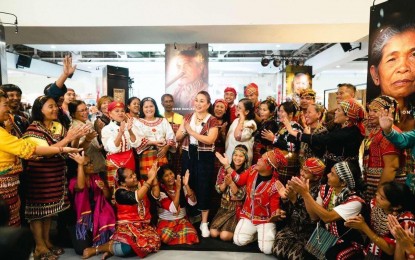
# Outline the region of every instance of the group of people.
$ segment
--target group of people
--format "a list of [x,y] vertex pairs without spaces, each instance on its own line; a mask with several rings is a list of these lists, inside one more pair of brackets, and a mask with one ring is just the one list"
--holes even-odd
[[[8,226],[20,227],[22,218],[28,220],[35,242],[34,259],[56,259],[65,251],[52,243],[49,234],[53,217],[59,214],[58,225],[68,229],[76,252],[86,258],[103,253],[103,258],[135,254],[141,258],[158,251],[162,243],[170,245],[199,243],[200,239],[194,224],[200,219],[199,231],[203,238],[212,237],[244,246],[257,240],[259,249],[266,254],[272,254],[282,259],[310,259],[324,257],[328,259],[389,259],[415,256],[414,240],[415,216],[413,172],[406,170],[414,165],[415,130],[402,133],[396,125],[399,119],[399,104],[393,97],[383,95],[367,104],[368,113],[354,98],[357,89],[352,84],[338,84],[336,111],[329,111],[315,102],[316,94],[311,88],[305,88],[289,101],[277,104],[272,97],[259,101],[259,87],[253,82],[244,88],[244,97],[234,104],[238,94],[235,88],[229,87],[224,90],[224,98],[212,101],[208,92],[199,91],[193,101],[194,112],[183,116],[174,112],[174,96],[165,93],[160,100],[165,112],[161,114],[155,99],[131,97],[126,104],[109,96],[102,96],[97,103],[99,114],[94,122],[90,122],[87,105],[81,100],[76,100],[75,90],[65,87],[64,82],[75,69],[70,57],[65,57],[62,74],[56,82],[46,87],[43,95],[36,98],[30,116],[19,110],[21,91],[16,85],[2,85],[0,93],[0,195],[9,208]],[[336,242],[321,253],[311,242],[321,228],[336,237]],[[74,213],[74,221],[64,215],[67,211]],[[221,194],[215,205],[212,192]],[[411,152],[413,156],[406,156],[405,149]],[[358,152],[363,143],[363,154]],[[359,160],[363,159],[362,172]],[[211,209],[218,212],[209,215]]]

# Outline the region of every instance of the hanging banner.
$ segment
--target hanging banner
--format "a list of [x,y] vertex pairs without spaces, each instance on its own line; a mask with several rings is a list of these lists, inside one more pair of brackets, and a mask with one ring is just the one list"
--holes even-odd
[[203,91],[208,91],[208,60],[209,56],[208,51],[208,44],[166,44],[165,73],[166,77],[166,92],[173,95],[175,104],[173,109],[174,111],[183,115],[193,111],[193,106],[194,100],[198,92]]
[[407,131],[414,128],[415,100],[415,18],[414,14],[415,10],[415,1],[394,0],[379,4],[371,7],[369,38],[368,74],[367,83],[367,100],[370,101],[380,95],[387,95],[393,97],[398,101],[401,113],[401,118],[398,126],[403,130]]
[[297,66],[288,65],[286,68],[286,89],[285,94],[286,92],[285,101],[295,101],[298,105],[300,102],[300,94],[302,90],[308,88],[312,88],[312,66]]

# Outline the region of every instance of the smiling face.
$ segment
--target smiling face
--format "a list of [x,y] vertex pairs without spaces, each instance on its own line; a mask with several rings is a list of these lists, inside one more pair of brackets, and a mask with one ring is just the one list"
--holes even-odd
[[341,86],[343,87],[339,87],[336,93],[336,98],[337,104],[338,104],[343,101],[350,100],[348,99],[354,98],[354,92],[349,88],[345,86]]
[[43,115],[44,121],[50,121],[57,120],[58,118],[58,107],[55,101],[51,98],[50,97],[42,107],[41,111]]
[[19,108],[21,100],[21,93],[17,91],[9,91],[8,90],[7,95],[9,101],[9,105],[12,110],[17,110]]
[[314,105],[309,105],[305,114],[306,124],[309,125],[310,125],[316,122],[320,119],[321,113],[317,112],[316,107]]
[[174,186],[175,184],[175,174],[170,169],[166,169],[161,179],[161,182],[165,185],[170,188]]
[[128,188],[134,188],[138,186],[138,182],[137,177],[135,172],[130,169],[126,168],[124,170],[123,176],[124,174],[125,179],[123,183],[120,183],[124,186]]
[[373,126],[378,126],[379,124],[379,112],[380,112],[378,108],[374,106],[369,105],[368,118],[368,122]]
[[103,101],[101,105],[101,112],[104,114],[108,114],[108,106],[111,102],[111,100],[107,99]]
[[232,156],[232,160],[234,164],[236,169],[238,169],[244,165],[246,159],[244,153],[241,151],[236,150],[233,154]]
[[217,102],[214,107],[214,116],[217,118],[221,119],[224,115],[226,113],[226,109],[225,105],[221,102]]
[[125,112],[124,108],[120,108],[118,107],[109,112],[109,115],[111,119],[117,122],[122,122],[125,118]]
[[272,167],[268,160],[267,154],[263,154],[261,158],[259,160],[258,158],[257,164],[253,168],[259,172],[264,173],[269,172],[269,174],[272,174]]
[[237,115],[244,114],[245,116],[248,115],[249,111],[245,109],[245,106],[243,102],[239,102],[237,105],[237,107],[236,111]]
[[143,112],[146,119],[153,119],[155,115],[155,107],[152,101],[145,101],[143,104]]
[[201,113],[207,112],[210,105],[207,98],[204,94],[202,94],[198,93],[194,101],[194,107],[196,112]]
[[2,96],[0,98],[0,122],[4,122],[8,120],[9,118],[10,112],[10,108],[8,103],[8,99],[6,97]]
[[75,119],[82,121],[82,122],[86,122],[88,119],[89,110],[88,109],[86,105],[87,104],[82,103],[78,105],[75,114]]
[[314,98],[310,96],[309,96],[304,95],[300,97],[300,106],[302,110],[306,110],[309,106],[310,104],[314,104],[315,102]]
[[388,200],[384,192],[384,190],[383,186],[380,186],[377,191],[376,194],[376,198],[375,196],[376,202],[376,206],[385,210],[389,210],[391,208],[391,204]]
[[293,115],[292,113],[288,114],[285,110],[283,106],[281,105],[279,109],[278,110],[277,114],[279,119],[286,118],[288,118],[289,121],[291,121]]
[[132,101],[128,107],[129,110],[134,114],[138,114],[140,110],[140,100],[137,98],[133,100]]
[[343,109],[339,104],[337,108],[335,111],[335,113],[334,122],[338,124],[342,124],[344,123],[349,119],[344,112]]
[[224,95],[224,99],[229,105],[233,105],[236,98],[236,96],[233,92],[227,91],[229,92],[225,92]]

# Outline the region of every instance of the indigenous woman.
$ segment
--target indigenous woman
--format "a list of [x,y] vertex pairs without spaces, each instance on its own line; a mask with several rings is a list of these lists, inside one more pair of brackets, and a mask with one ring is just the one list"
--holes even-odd
[[[286,213],[286,225],[282,229],[277,231],[273,248],[273,253],[277,258],[284,259],[306,259],[304,248],[316,226],[316,222],[311,219],[306,209],[304,201],[301,196],[295,193],[289,185],[285,188],[280,181],[277,181],[276,186],[283,202],[281,207]],[[317,198],[320,185],[320,181],[325,169],[324,163],[319,158],[308,158],[305,161],[300,172],[302,178],[308,181],[310,193],[313,199]]]
[[[241,210],[245,194],[245,187],[239,187],[234,183],[230,174],[227,174],[225,168],[222,166],[219,170],[215,187],[218,193],[222,195],[221,204],[219,209],[212,221],[210,232],[211,237],[215,238],[220,237],[221,240],[228,241],[232,241],[234,232],[239,219],[239,213]],[[235,170],[237,174],[240,174],[248,168],[248,148],[244,145],[237,145],[232,156],[232,160],[230,167]]]
[[283,154],[277,148],[272,151],[265,152],[257,163],[249,168],[240,175],[230,167],[228,158],[216,153],[217,158],[221,161],[227,173],[231,175],[232,179],[238,186],[242,186],[246,185],[246,197],[240,213],[240,218],[235,229],[233,240],[236,245],[243,246],[255,241],[257,238],[259,249],[266,254],[271,254],[275,238],[276,226],[273,222],[281,219],[282,215],[280,209],[280,197],[275,187],[275,183],[278,178],[278,174],[277,169],[287,164],[287,161]]
[[[98,141],[101,145],[102,144],[101,137],[102,139],[101,132],[104,126],[108,125],[111,121],[110,117],[109,116],[108,105],[115,100],[110,96],[103,96],[98,100],[97,105],[97,107],[99,111],[99,113],[94,123],[94,128],[95,130],[98,134]],[[103,151],[104,155],[107,154],[105,153],[107,152]]]
[[[384,136],[379,125],[379,120],[380,112],[387,108],[391,110],[396,120],[399,120],[398,104],[393,98],[386,96],[380,96],[372,101],[369,105],[368,122],[370,126],[370,131],[363,141],[364,145],[363,164],[364,169],[363,174],[365,182],[367,185],[365,193],[365,199],[368,203],[374,198],[379,185],[383,183],[395,180],[404,183],[406,178],[405,173],[402,168],[405,158],[401,151]],[[398,128],[394,126],[394,131],[401,132]]]
[[135,253],[139,258],[143,258],[153,252],[157,252],[160,247],[160,238],[155,230],[150,224],[151,217],[150,210],[150,202],[147,194],[150,192],[155,199],[159,199],[160,192],[156,176],[157,172],[157,163],[154,163],[147,174],[148,178],[146,181],[137,179],[137,175],[133,170],[126,168],[119,168],[117,171],[117,183],[118,187],[115,193],[116,209],[116,230],[110,241],[102,245],[95,247],[85,248],[83,255],[84,260],[85,259],[104,252],[103,260],[110,255],[123,257]]
[[[33,233],[36,245],[34,255],[36,259],[44,257],[53,259],[53,254],[64,254],[63,248],[58,248],[53,246],[50,240],[49,234],[52,216],[64,211],[69,207],[65,157],[60,154],[52,157],[32,158],[27,161],[27,166],[26,170],[27,178],[26,205],[25,213],[31,229]],[[32,116],[33,122],[28,128],[23,138],[39,146],[54,146],[60,147],[65,146],[74,140],[86,134],[90,129],[86,126],[72,128],[67,132],[63,126],[57,122],[58,118],[58,108],[53,98],[46,96],[40,96],[34,102],[32,110]]]
[[182,158],[183,164],[182,173],[188,169],[190,173],[189,182],[191,188],[195,191],[198,202],[196,206],[198,210],[202,212],[202,218],[200,227],[203,237],[209,237],[210,233],[208,227],[208,217],[210,206],[210,195],[211,189],[210,185],[214,170],[214,152],[215,148],[214,144],[217,138],[218,132],[218,120],[207,111],[211,105],[211,101],[209,93],[205,91],[200,91],[196,96],[194,103],[195,112],[185,116],[184,121],[177,133],[176,137],[178,141],[183,140],[182,150],[183,150]]
[[328,183],[320,186],[316,201],[311,194],[307,182],[297,177],[293,177],[289,184],[295,192],[303,198],[307,212],[312,220],[324,222],[326,228],[330,233],[338,238],[336,244],[328,249],[325,255],[326,259],[336,259],[340,260],[349,259],[363,259],[361,250],[363,241],[359,232],[352,229],[348,229],[345,225],[346,220],[359,214],[365,201],[354,191],[359,190],[361,174],[359,165],[351,162],[341,162],[334,165],[328,175]]
[[72,142],[71,147],[80,147],[84,149],[85,153],[94,163],[94,172],[96,173],[105,172],[106,170],[105,159],[101,152],[101,148],[97,138],[98,134],[93,129],[93,125],[88,119],[88,109],[84,101],[76,100],[69,103],[68,107],[70,115],[72,119],[72,127],[88,125],[90,132],[86,136]]
[[137,152],[139,155],[140,173],[145,179],[145,176],[154,161],[157,161],[159,166],[167,164],[168,162],[166,155],[168,151],[175,152],[176,146],[175,134],[174,133],[171,126],[167,120],[160,115],[156,101],[153,98],[147,97],[142,99],[140,106],[140,118],[134,122],[139,135],[143,136],[146,144],[137,148]]
[[124,103],[115,101],[108,104],[108,110],[111,121],[109,124],[102,129],[102,141],[104,148],[107,153],[106,163],[107,167],[107,177],[108,185],[112,195],[115,185],[115,180],[116,170],[119,168],[127,168],[133,171],[135,170],[135,162],[132,148],[137,148],[140,144],[145,145],[141,137],[136,135],[133,130],[133,120],[129,119],[125,123],[125,116]]
[[[273,145],[281,150],[287,158],[289,164],[284,168],[282,168],[278,171],[279,175],[279,179],[285,186],[287,182],[293,176],[298,175],[299,171],[299,165],[298,156],[300,148],[300,143],[301,142],[290,136],[288,129],[288,127],[297,131],[301,133],[303,128],[297,122],[293,121],[293,118],[296,113],[297,109],[295,104],[291,101],[280,104],[278,108],[278,117],[280,121],[278,129],[275,133],[265,128],[261,133],[264,139],[273,142]],[[283,120],[287,120],[287,125],[282,124]]]
[[114,211],[111,205],[108,201],[111,197],[111,195],[108,187],[94,170],[93,160],[83,154],[70,154],[69,157],[76,161],[78,165],[77,172],[77,176],[71,179],[69,183],[69,190],[74,198],[73,206],[76,213],[77,221],[71,232],[72,243],[76,253],[81,256],[84,250],[92,245],[96,246],[104,244],[108,242],[115,229],[115,216]]
[[126,115],[128,118],[133,118],[138,119],[140,115],[140,99],[137,97],[132,97],[127,100],[127,104]]
[[245,145],[248,149],[248,162],[251,166],[253,155],[254,133],[257,129],[257,126],[255,122],[255,109],[254,104],[251,100],[247,98],[242,98],[239,102],[237,106],[237,111],[239,118],[233,121],[229,129],[226,140],[225,152],[229,159],[231,157],[236,145],[241,144]]
[[158,202],[158,213],[159,219],[157,227],[157,231],[160,236],[162,242],[168,245],[187,244],[189,245],[199,243],[199,239],[196,230],[188,220],[186,214],[186,204],[194,206],[197,203],[195,194],[189,186],[189,171],[187,171],[183,179],[183,183],[180,175],[175,176],[175,173],[170,169],[168,165],[163,165],[158,171],[157,176],[160,183],[160,198]]
[[262,154],[268,151],[273,149],[273,142],[262,137],[262,133],[264,130],[268,130],[274,133],[278,131],[278,124],[275,119],[275,112],[276,106],[275,101],[272,97],[268,97],[266,100],[261,102],[259,106],[259,116],[261,120],[260,124],[258,126],[258,131],[256,131],[254,137],[253,162],[257,162],[258,159],[261,158]]
[[[320,147],[326,146],[326,151],[324,155],[326,166],[326,174],[333,167],[336,162],[349,161],[358,164],[359,154],[359,149],[365,135],[365,130],[362,122],[365,114],[362,106],[353,99],[348,99],[350,100],[340,102],[335,112],[335,117],[334,122],[343,126],[324,135],[317,135],[302,133],[293,129],[288,119],[283,121],[289,133],[299,141],[310,144],[312,147],[316,145]],[[322,182],[326,184],[327,177],[323,175]]]
[[[304,132],[306,134],[310,134],[314,135],[325,134],[329,131],[323,125],[321,121],[325,109],[323,106],[316,104],[309,104],[304,117],[306,126],[305,125]],[[307,158],[316,157],[322,159],[325,151],[325,147],[317,146],[310,147],[309,143],[301,142],[299,156],[299,160],[302,165]]]
[[0,171],[0,196],[5,200],[10,216],[7,224],[10,226],[20,227],[20,216],[19,212],[20,206],[20,201],[17,190],[19,183],[19,175],[22,171],[22,164],[20,158],[25,159],[29,159],[37,155],[51,156],[63,152],[74,152],[79,150],[67,147],[60,147],[56,146],[52,147],[46,146],[39,146],[24,139],[19,139],[6,131],[4,127],[4,122],[10,119],[10,108],[9,108],[7,96],[4,92],[0,91]]
[[345,226],[358,230],[364,234],[371,240],[365,249],[365,254],[368,259],[394,259],[393,257],[395,250],[395,242],[387,224],[389,214],[395,216],[400,224],[403,228],[408,227],[411,232],[413,232],[415,227],[415,217],[413,213],[413,197],[409,189],[405,184],[394,182],[381,183],[376,194],[376,198],[373,198],[370,202],[370,207],[371,211],[370,216],[370,225],[366,223],[362,215],[355,216],[347,219]]
[[[214,102],[213,107],[213,114],[216,118],[218,121],[219,126],[218,127],[218,136],[215,142],[215,151],[221,153],[222,155],[225,151],[225,145],[227,132],[230,119],[230,117],[228,107],[228,103],[223,99],[218,99]],[[215,160],[215,172],[217,172],[221,166],[220,162],[217,160]]]

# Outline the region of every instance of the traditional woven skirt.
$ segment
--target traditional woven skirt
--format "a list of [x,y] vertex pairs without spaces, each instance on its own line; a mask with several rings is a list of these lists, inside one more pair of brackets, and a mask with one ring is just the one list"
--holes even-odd
[[199,243],[199,239],[197,233],[197,232],[193,226],[186,218],[175,220],[167,220],[159,219],[157,227],[157,231],[160,237],[162,242],[168,245],[188,244],[189,245]]
[[140,174],[143,176],[147,176],[149,170],[152,166],[152,164],[156,161],[158,161],[158,165],[159,167],[163,165],[168,164],[168,161],[166,156],[159,158],[157,156],[158,151],[155,149],[149,149],[142,152],[139,158],[140,158]]
[[149,223],[139,222],[135,222],[133,223],[117,223],[116,230],[110,239],[116,241],[118,241],[130,245],[138,257],[143,258],[149,254],[153,252],[157,252],[161,245],[160,238],[156,231]]
[[211,226],[212,229],[216,229],[220,231],[223,231],[234,232],[236,227],[239,220],[238,211],[239,213],[241,206],[242,208],[243,201],[228,201],[224,199],[222,199],[222,201],[221,206],[212,221]]
[[15,173],[13,174],[8,174],[0,176],[0,195],[5,201],[8,206],[10,216],[8,226],[20,227],[20,216],[19,212],[21,203],[18,194],[19,177],[19,173]]
[[64,159],[59,157],[53,157],[37,161],[28,161],[26,175],[27,173],[27,190],[25,214],[28,221],[37,220],[55,215],[69,208],[68,191],[66,173],[66,164]]

